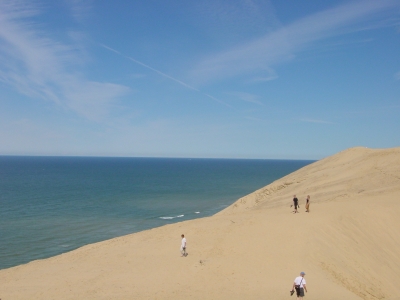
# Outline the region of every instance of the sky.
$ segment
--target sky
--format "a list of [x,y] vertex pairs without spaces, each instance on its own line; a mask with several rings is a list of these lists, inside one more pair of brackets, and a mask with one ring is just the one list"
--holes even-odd
[[0,155],[106,156],[277,159],[320,159],[351,147],[386,148],[400,147],[400,0],[325,1],[271,0],[205,0],[201,1],[121,0],[0,0]]

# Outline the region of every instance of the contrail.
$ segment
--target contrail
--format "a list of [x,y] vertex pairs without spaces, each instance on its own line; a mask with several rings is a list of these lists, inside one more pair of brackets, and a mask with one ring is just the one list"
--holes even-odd
[[122,54],[116,50],[109,47],[103,44],[99,44],[106,49],[107,49],[122,56]]
[[176,82],[181,85],[189,89],[196,91],[213,100],[230,108],[232,108],[232,106],[210,95],[206,94],[195,88],[181,81],[162,72],[156,69],[137,60],[125,55],[114,49],[110,47],[103,44],[100,44],[100,46],[121,56],[132,61],[133,62],[142,66],[164,77]]
[[133,58],[129,57],[110,47],[103,44],[100,44],[102,47],[128,59],[140,65],[157,73],[162,76],[174,81],[188,88],[196,91],[199,92],[199,90],[183,82],[164,73],[156,69],[137,60]]
[[199,90],[183,82],[168,75],[147,65],[130,57],[126,56],[124,56],[128,59],[151,70],[159,74],[180,84],[188,88],[199,92]]
[[212,96],[208,94],[202,93],[204,95],[214,100],[214,101],[218,101],[217,102],[222,104],[228,107],[233,108],[232,106]]

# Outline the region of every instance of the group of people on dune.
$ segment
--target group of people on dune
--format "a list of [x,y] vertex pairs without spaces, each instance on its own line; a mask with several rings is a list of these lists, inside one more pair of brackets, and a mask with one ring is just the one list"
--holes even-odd
[[[304,277],[305,273],[301,271],[300,276],[296,277],[293,283],[292,289],[290,291],[290,295],[292,295],[296,293],[297,298],[300,299],[304,297],[304,291],[308,292],[307,291],[306,285],[306,281]],[[184,234],[182,234],[181,237],[181,245],[180,249],[181,255],[182,257],[186,257],[188,254],[186,251],[186,246],[187,242]],[[300,207],[298,198],[294,194],[293,199],[293,203],[290,207],[294,206],[294,210],[293,213],[299,213],[298,208]],[[310,201],[310,197],[311,196],[307,195],[306,202],[305,206],[306,212],[309,212]]]
[[[308,292],[307,291],[306,285],[306,281],[304,277],[305,273],[301,271],[300,276],[299,276],[295,278],[292,289],[290,292],[291,297],[296,291],[297,299],[300,299],[304,297],[304,291]],[[293,199],[293,205],[292,203],[291,207],[295,206],[294,207],[293,213],[299,213],[298,208],[300,207],[298,198],[294,194]],[[311,196],[307,195],[305,207],[305,212],[309,212],[310,202],[310,197]]]
[[[292,203],[291,207],[294,206],[294,210],[293,213],[299,213],[298,208],[300,208],[299,203],[299,201],[295,194],[293,197],[293,205]],[[309,212],[310,201],[310,197],[311,196],[307,195],[306,202],[305,206],[306,210],[305,212]]]

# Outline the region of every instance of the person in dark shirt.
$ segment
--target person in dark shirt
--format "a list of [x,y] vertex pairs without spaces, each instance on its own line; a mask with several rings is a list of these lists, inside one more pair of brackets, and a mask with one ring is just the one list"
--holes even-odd
[[297,199],[296,195],[292,196],[294,197],[293,200],[294,209],[293,213],[298,213],[298,206],[299,208],[298,203],[298,197]]

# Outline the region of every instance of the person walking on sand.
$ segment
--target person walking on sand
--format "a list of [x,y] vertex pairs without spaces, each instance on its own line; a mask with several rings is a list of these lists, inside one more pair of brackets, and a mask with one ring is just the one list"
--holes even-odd
[[298,205],[298,197],[297,199],[296,195],[292,196],[294,197],[293,200],[294,209],[293,213],[298,213],[298,209],[297,211]]
[[181,249],[180,247],[181,252],[181,256],[183,257],[187,256],[186,249],[186,237],[185,239],[184,234],[182,234],[181,237],[182,237],[181,244]]
[[304,277],[306,275],[303,271],[302,273],[301,271],[300,276],[296,277],[293,283],[292,289],[290,292],[292,296],[295,290],[296,291],[297,299],[300,299],[304,297],[304,291],[308,292],[307,289],[306,285],[306,281]]
[[306,212],[309,212],[310,198],[310,197],[308,194],[306,201],[306,206],[305,204]]

